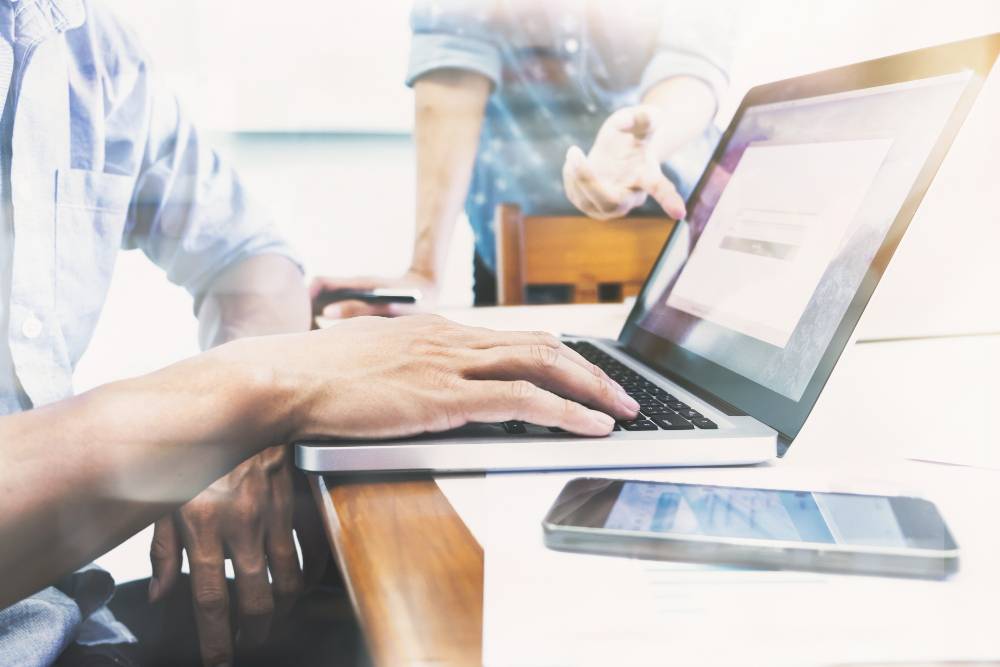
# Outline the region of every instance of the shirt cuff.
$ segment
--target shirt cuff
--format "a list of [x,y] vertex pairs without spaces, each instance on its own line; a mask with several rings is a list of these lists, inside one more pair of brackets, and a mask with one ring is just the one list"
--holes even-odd
[[490,42],[474,38],[442,33],[418,33],[413,35],[405,84],[411,87],[423,75],[436,69],[458,69],[476,72],[490,79],[495,89],[500,85],[502,68],[499,48]]
[[643,73],[639,86],[639,99],[644,98],[651,88],[668,79],[679,76],[688,76],[701,80],[709,86],[715,96],[717,103],[728,84],[728,77],[722,69],[702,56],[687,52],[679,51],[665,51],[657,54],[649,63]]

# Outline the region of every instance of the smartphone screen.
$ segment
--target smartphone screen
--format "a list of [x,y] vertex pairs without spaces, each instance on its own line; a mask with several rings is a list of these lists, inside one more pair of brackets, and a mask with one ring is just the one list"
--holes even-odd
[[593,479],[577,479],[568,485],[550,515],[554,523],[612,530],[711,537],[845,545],[850,546],[951,550],[957,547],[933,503],[916,498],[649,482]]

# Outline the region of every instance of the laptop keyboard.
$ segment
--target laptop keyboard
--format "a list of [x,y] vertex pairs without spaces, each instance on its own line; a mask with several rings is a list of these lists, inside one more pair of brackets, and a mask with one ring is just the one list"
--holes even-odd
[[591,343],[577,341],[565,343],[587,360],[604,370],[607,375],[619,383],[640,405],[640,414],[633,420],[619,420],[613,430],[640,431],[710,429],[718,428],[716,424],[665,390],[657,386]]

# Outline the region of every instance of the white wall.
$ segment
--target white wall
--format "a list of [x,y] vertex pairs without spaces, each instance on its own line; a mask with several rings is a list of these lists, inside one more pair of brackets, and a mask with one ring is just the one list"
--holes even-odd
[[409,42],[409,0],[379,0],[364,2],[301,0],[141,0],[103,0],[129,24],[147,46],[159,70],[182,91],[185,101],[204,127],[226,131],[243,130],[306,129],[405,131],[411,127],[410,92],[402,85]]

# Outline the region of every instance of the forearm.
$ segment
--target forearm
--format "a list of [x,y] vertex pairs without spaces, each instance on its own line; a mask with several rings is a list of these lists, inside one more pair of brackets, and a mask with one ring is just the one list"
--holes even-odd
[[191,497],[241,461],[266,446],[285,442],[291,390],[279,386],[272,374],[249,370],[242,355],[234,354],[233,346],[227,346],[144,377],[113,383],[60,403],[0,419],[0,442],[4,443],[4,461],[0,468],[0,491],[4,500],[0,518],[0,569],[19,575],[5,578],[0,588],[0,609],[89,561]]
[[480,74],[458,70],[440,70],[425,75],[415,84],[415,128],[414,133],[417,167],[416,229],[411,269],[433,281],[439,280],[451,235],[469,186],[487,101],[491,91],[491,82]]
[[717,109],[717,101],[709,85],[694,77],[680,76],[665,80],[650,89],[643,98],[642,103],[655,107],[659,110],[660,115],[654,140],[657,153],[664,162],[677,150],[703,132],[712,121]]
[[309,296],[298,267],[287,258],[277,255],[262,255],[245,260],[222,274],[209,289],[198,311],[200,344],[204,350],[241,337],[308,331],[310,326],[310,309]]

